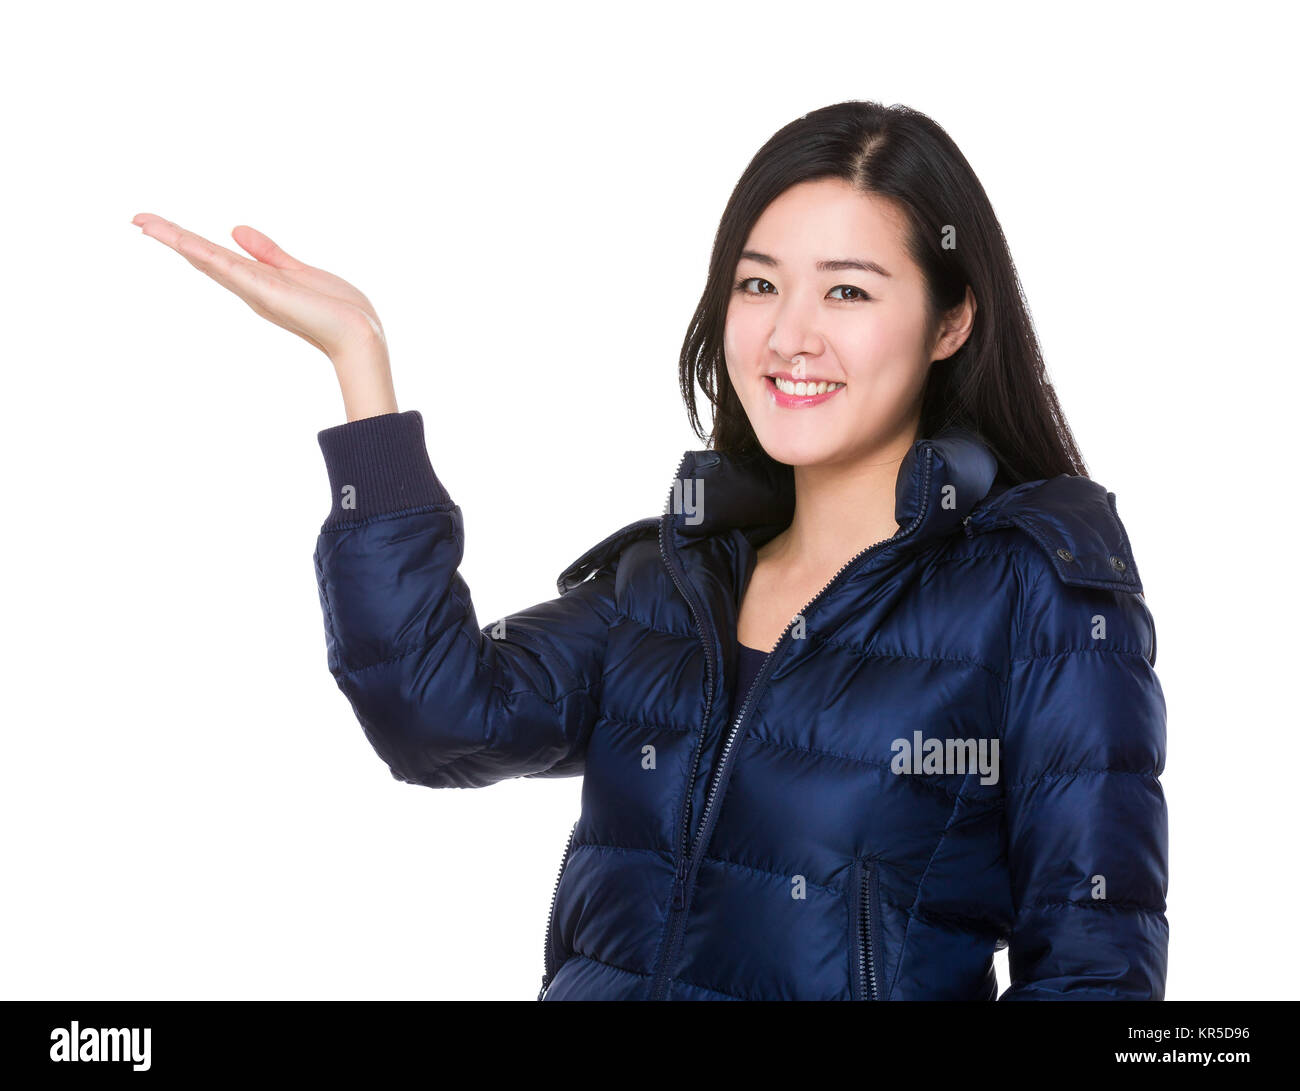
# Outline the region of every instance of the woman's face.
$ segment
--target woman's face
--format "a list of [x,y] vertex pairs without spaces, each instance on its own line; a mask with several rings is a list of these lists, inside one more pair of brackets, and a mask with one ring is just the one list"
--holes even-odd
[[[892,205],[834,178],[798,184],[771,202],[754,225],[736,269],[725,325],[724,348],[728,374],[764,450],[780,463],[800,465],[849,461],[879,449],[904,434],[913,439],[928,366],[939,355],[948,355],[960,345],[938,345],[928,336],[925,286],[920,269],[904,251],[904,221]],[[815,399],[782,393],[772,377],[844,384],[837,390]]]

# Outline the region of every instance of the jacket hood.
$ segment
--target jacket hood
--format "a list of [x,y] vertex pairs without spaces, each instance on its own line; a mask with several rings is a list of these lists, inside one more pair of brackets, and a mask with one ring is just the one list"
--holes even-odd
[[[908,553],[961,530],[968,536],[1011,525],[1026,533],[1045,553],[1062,581],[1070,584],[1143,593],[1126,531],[1117,513],[1114,494],[1086,476],[1066,474],[1009,486],[998,475],[998,460],[976,433],[953,425],[912,445],[900,464],[895,491],[895,516]],[[794,516],[795,496],[793,467],[706,450],[687,450],[679,463],[662,515],[636,520],[594,545],[557,578],[561,594],[577,585],[634,539],[661,532],[679,549],[697,540],[740,530],[756,547],[786,528]]]

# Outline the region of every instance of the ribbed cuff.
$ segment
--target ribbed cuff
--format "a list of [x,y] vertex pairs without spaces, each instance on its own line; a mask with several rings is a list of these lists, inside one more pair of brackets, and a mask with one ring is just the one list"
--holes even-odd
[[378,516],[423,506],[453,502],[434,472],[428,457],[421,415],[417,410],[364,418],[320,431],[317,436],[325,460],[332,496],[332,508],[321,529],[330,530]]

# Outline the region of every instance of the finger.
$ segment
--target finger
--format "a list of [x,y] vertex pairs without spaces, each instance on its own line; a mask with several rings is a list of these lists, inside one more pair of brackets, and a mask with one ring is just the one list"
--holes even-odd
[[140,213],[133,219],[133,223],[140,227],[144,234],[148,235],[165,244],[174,248],[184,235],[189,234],[177,224],[151,213]]
[[381,325],[370,301],[358,289],[335,275],[294,258],[263,233],[246,225],[239,225],[231,231],[237,243],[253,256],[261,265],[282,271],[285,280],[303,285],[321,294],[361,309],[369,314],[377,327]]
[[251,267],[257,263],[161,217],[143,212],[132,221],[140,226],[144,233],[171,247],[198,267],[210,273],[217,268],[228,269],[230,265],[241,263]]
[[210,242],[202,237],[187,232],[177,246],[178,251],[197,268],[256,308],[261,308],[273,313],[280,313],[284,308],[284,299],[279,290],[285,287],[284,282],[275,270]]
[[144,231],[174,249],[195,267],[255,307],[275,312],[277,303],[283,303],[279,290],[286,287],[281,275],[274,269],[212,242],[204,237],[154,215],[141,226]]
[[298,271],[311,267],[294,258],[263,233],[246,225],[239,225],[232,230],[232,236],[238,244],[260,262],[278,268]]

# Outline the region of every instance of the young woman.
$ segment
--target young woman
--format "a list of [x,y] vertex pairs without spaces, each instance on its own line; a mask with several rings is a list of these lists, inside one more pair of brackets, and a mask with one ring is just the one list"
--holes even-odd
[[721,218],[707,281],[680,358],[680,381],[697,434],[696,382],[715,413],[708,449],[685,452],[662,512],[611,533],[559,576],[559,596],[481,628],[460,571],[463,515],[429,465],[419,413],[397,411],[380,321],[363,295],[336,277],[298,262],[250,227],[234,231],[249,260],[148,214],[136,222],[269,318],[326,351],[342,385],[348,422],[319,433],[334,498],[315,553],[331,669],[377,752],[399,781],[474,788],[512,777],[584,776],[581,810],[565,848],[545,936],[544,999],[995,999],[994,950],[1009,945],[1010,999],[1162,999],[1166,975],[1167,814],[1161,787],[1166,727],[1153,624],[1113,493],[1089,479],[1048,380],[1012,261],[986,194],[960,151],[937,124],[911,109],[851,101],[809,113],[776,132],[745,170]]

